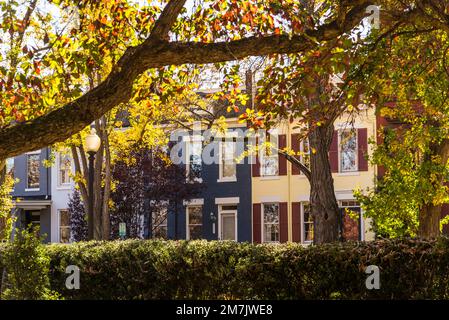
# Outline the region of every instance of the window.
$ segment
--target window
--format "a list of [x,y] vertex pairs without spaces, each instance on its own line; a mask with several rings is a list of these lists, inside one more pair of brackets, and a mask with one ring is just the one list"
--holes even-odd
[[[262,146],[261,151],[261,176],[277,176],[279,173],[278,158],[278,154],[274,149],[273,147],[267,146]],[[277,145],[277,141],[274,141],[271,143],[275,146]],[[277,139],[277,136],[272,135]]]
[[313,241],[314,237],[314,225],[312,217],[309,203],[305,202],[303,203],[302,204],[303,220],[304,242],[308,243]]
[[153,238],[158,238],[167,239],[167,208],[161,208],[161,209],[154,212],[153,211],[152,218],[152,234]]
[[309,143],[308,139],[304,139],[306,140],[302,140],[300,146],[300,153],[301,151],[300,159],[301,163],[305,165],[306,167],[310,168],[310,150]]
[[60,243],[69,243],[70,241],[71,235],[70,220],[69,211],[67,210],[59,210],[59,239]]
[[344,200],[340,202],[340,207],[342,220],[342,236],[344,240],[350,240],[355,241],[362,240],[362,217],[361,210],[359,202],[352,200]]
[[202,237],[202,206],[188,206],[187,209],[187,239],[195,240],[196,239],[201,239]]
[[40,179],[40,154],[28,154],[27,157],[27,188],[30,189],[39,189]]
[[340,134],[340,172],[350,172],[357,171],[357,136],[355,131],[351,130],[343,130]]
[[193,178],[197,180],[201,180],[202,160],[202,142],[201,137],[195,136],[190,139],[192,140],[186,141],[187,145],[187,169],[186,171],[188,176]]
[[237,205],[219,205],[219,239],[222,240],[237,241]]
[[72,166],[71,159],[69,155],[60,153],[58,158],[58,186],[66,186],[71,184],[71,177],[70,177]]
[[235,160],[236,154],[236,142],[231,138],[226,138],[225,140],[220,142],[220,180],[235,181],[236,177],[236,164]]
[[279,206],[276,202],[271,204],[263,204],[263,242],[279,242]]
[[14,162],[14,158],[8,158],[6,161],[6,174],[10,176],[12,178],[14,178],[14,169],[15,167]]

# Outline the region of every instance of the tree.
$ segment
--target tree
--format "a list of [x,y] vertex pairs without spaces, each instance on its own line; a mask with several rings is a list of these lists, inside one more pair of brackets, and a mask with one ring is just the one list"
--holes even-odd
[[70,218],[70,222],[71,238],[74,241],[84,241],[88,240],[87,219],[86,210],[81,198],[79,190],[75,190],[72,194],[69,200],[68,205],[68,210]]
[[[70,32],[52,33],[50,29],[51,23],[45,20],[37,24],[45,26],[35,35],[36,43],[43,46],[29,52],[28,46],[14,61],[16,66],[27,63],[29,74],[17,75],[18,68],[2,69],[2,74],[13,80],[2,93],[2,104],[6,109],[2,115],[0,135],[0,160],[25,152],[41,148],[67,139],[116,106],[127,101],[133,96],[133,82],[149,69],[172,65],[213,63],[240,59],[252,55],[299,52],[316,47],[322,42],[332,40],[353,29],[367,13],[366,8],[370,1],[342,1],[338,4],[323,4],[319,9],[322,17],[329,17],[325,23],[318,25],[313,29],[306,29],[301,26],[301,21],[292,17],[306,18],[295,1],[279,1],[267,8],[248,1],[240,6],[236,3],[218,2],[213,4],[215,9],[219,9],[218,14],[213,16],[214,9],[206,6],[200,7],[189,19],[182,15],[177,19],[184,6],[185,0],[171,0],[160,15],[158,6],[139,11],[124,2],[116,4],[81,1],[76,8],[64,1],[56,2],[61,6],[78,14],[79,25],[86,28],[72,28]],[[95,58],[101,55],[111,57],[110,72],[96,87],[82,94],[78,81],[68,83],[72,90],[61,91],[62,101],[59,105],[55,100],[56,85],[66,84],[65,78],[78,79],[95,64]],[[71,55],[80,45],[92,53],[87,58],[81,57],[64,66],[68,72],[50,73],[61,58],[51,54],[54,50]],[[124,39],[125,46],[120,47],[122,55],[105,47],[109,39],[118,38],[118,32],[128,35],[131,29],[141,31],[140,38]],[[39,90],[31,90],[31,94],[41,93],[39,100],[22,97],[13,94],[15,88],[25,88],[24,82]],[[290,32],[280,33],[273,21],[279,17],[289,18],[294,27]],[[13,34],[33,31],[23,18],[19,27],[15,28],[18,18],[7,20]],[[124,15],[133,18],[130,27],[124,31]],[[103,42],[91,47],[89,40],[102,38]],[[83,11],[96,9],[95,14],[86,16]],[[195,32],[192,25],[198,25],[201,33]],[[231,40],[222,40],[226,32]],[[46,79],[51,80],[50,86],[46,86]],[[48,50],[45,55],[36,54]],[[191,41],[196,38],[202,41]]]
[[374,76],[370,80],[371,89],[366,94],[373,96],[378,106],[378,114],[396,122],[395,128],[384,127],[384,132],[380,132],[381,144],[377,147],[372,161],[384,168],[385,174],[379,178],[375,190],[370,190],[367,196],[359,195],[368,216],[372,216],[376,221],[376,225],[381,232],[390,236],[415,235],[426,238],[437,237],[441,232],[442,205],[449,203],[449,191],[447,185],[449,174],[448,162],[449,158],[449,116],[448,100],[449,78],[447,60],[447,34],[433,28],[422,29],[418,35],[414,33],[417,29],[403,28],[380,44],[383,52],[378,52],[384,62],[376,65]]
[[[166,215],[170,210],[175,216],[175,230],[178,229],[177,224],[180,206],[183,200],[198,196],[202,189],[202,185],[198,180],[198,171],[190,170],[188,175],[184,166],[173,164],[162,149],[157,147],[152,149],[135,149],[131,158],[118,161],[114,164],[113,169],[114,188],[111,199],[114,203],[111,212],[112,237],[116,238],[118,234],[118,224],[122,222],[126,223],[128,236],[132,238],[138,238],[143,235],[142,222],[146,221],[146,227],[149,235],[154,235],[154,231],[168,219]],[[175,239],[178,233],[175,231]]]

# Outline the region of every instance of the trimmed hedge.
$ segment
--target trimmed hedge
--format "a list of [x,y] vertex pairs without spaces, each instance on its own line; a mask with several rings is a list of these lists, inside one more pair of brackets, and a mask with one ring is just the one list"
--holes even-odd
[[[154,241],[134,240],[107,242],[87,242],[68,245],[54,244],[46,246],[51,262],[50,277],[52,290],[59,292],[65,299],[424,299],[449,299],[449,239],[442,238],[434,241],[410,240],[385,240],[373,242],[344,243],[305,247],[297,244],[265,245],[242,244],[231,242],[183,241]],[[81,270],[81,287],[78,291],[65,289],[66,265],[77,265]],[[369,265],[377,265],[380,269],[380,290],[366,290],[365,283],[367,276],[364,269]]]

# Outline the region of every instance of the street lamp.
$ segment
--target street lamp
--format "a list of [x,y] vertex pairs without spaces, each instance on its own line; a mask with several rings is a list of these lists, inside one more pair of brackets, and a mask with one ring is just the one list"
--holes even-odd
[[89,159],[88,190],[89,194],[88,213],[88,239],[91,240],[94,238],[93,214],[94,208],[94,167],[95,153],[99,150],[101,142],[100,137],[96,133],[96,131],[93,127],[90,134],[86,137],[85,142],[85,146],[86,150],[89,155]]

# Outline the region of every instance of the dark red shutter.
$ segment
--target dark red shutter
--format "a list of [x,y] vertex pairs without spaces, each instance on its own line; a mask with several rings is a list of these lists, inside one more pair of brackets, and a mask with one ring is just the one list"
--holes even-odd
[[333,138],[330,146],[329,153],[329,159],[331,170],[334,173],[339,171],[338,154],[338,148],[339,150],[338,141],[338,131],[334,130],[333,134]]
[[[252,176],[255,177],[260,177],[260,163],[258,155],[259,152],[257,152],[257,154],[255,156],[255,163],[252,164]],[[256,138],[256,146],[258,146],[258,138]]]
[[368,171],[368,167],[367,152],[368,148],[367,133],[367,128],[358,129],[358,171]]
[[293,203],[292,204],[292,241],[295,242],[301,242],[301,214],[300,210],[301,206],[299,202],[295,202]]
[[253,242],[256,243],[261,243],[261,204],[253,204]]
[[[279,171],[279,175],[281,176],[283,176],[287,175],[287,161],[285,157],[279,155],[278,157]],[[287,142],[286,135],[279,135],[278,138],[278,148],[281,150],[286,148],[287,146]]]
[[[300,147],[299,134],[292,134],[291,137],[291,147],[293,151],[298,152],[300,151]],[[296,165],[292,164],[292,174],[294,175],[298,175],[301,173],[299,168]],[[300,159],[300,156],[296,156],[297,159]]]
[[279,203],[280,213],[279,217],[280,229],[280,241],[281,243],[289,241],[288,240],[288,208],[287,203]]

